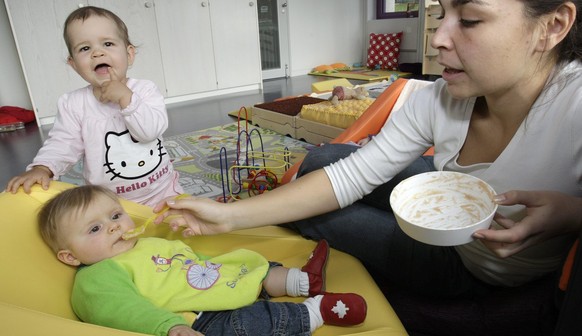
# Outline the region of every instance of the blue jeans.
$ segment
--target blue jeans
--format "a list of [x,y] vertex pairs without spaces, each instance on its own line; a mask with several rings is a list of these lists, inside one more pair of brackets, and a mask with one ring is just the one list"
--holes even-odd
[[[289,302],[273,302],[267,301],[271,298],[263,287],[259,296],[262,300],[258,301],[251,305],[232,310],[211,312],[203,312],[194,323],[192,326],[193,329],[202,333],[207,336],[218,335],[232,336],[255,335],[275,335],[279,336],[290,335],[311,335],[310,328],[310,318],[306,305]],[[274,267],[282,266],[282,263],[269,261],[270,269]]]
[[[298,232],[305,237],[314,240],[326,239],[332,247],[349,254],[359,259],[379,284],[387,282],[400,288],[404,288],[423,295],[450,297],[465,295],[469,296],[483,292],[488,287],[467,271],[454,247],[433,246],[416,241],[405,234],[399,227],[390,207],[389,199],[392,189],[402,180],[416,174],[435,170],[432,156],[422,156],[390,181],[380,186],[361,200],[343,209],[284,225]],[[351,145],[341,144],[327,144],[309,151],[298,172],[299,177],[349,155],[359,147]]]
[[311,335],[310,328],[310,320],[308,310],[305,305],[296,303],[286,302],[257,301],[252,305],[229,311],[209,312],[205,312],[193,323],[192,328],[202,333],[207,336],[218,335],[230,336],[257,335],[274,335],[278,336],[289,335]]

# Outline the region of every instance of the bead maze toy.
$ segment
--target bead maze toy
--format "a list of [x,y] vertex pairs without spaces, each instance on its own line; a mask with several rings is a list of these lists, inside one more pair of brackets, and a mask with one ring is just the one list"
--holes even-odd
[[[282,176],[291,165],[290,160],[290,151],[286,147],[265,152],[261,135],[258,128],[253,128],[249,132],[248,113],[245,107],[241,107],[238,114],[238,130],[236,151],[234,160],[230,161],[228,157],[226,148],[222,147],[220,151],[220,161],[221,181],[223,192],[222,196],[218,196],[218,200],[225,203],[242,199],[245,189],[249,197],[267,192],[275,188],[279,185],[280,176]],[[245,125],[241,131],[241,114],[245,112]],[[254,147],[259,147],[260,150],[256,151]]]

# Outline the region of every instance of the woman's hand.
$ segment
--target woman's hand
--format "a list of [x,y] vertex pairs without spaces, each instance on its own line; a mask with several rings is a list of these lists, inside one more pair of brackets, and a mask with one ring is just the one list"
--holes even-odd
[[495,201],[500,205],[512,205],[521,204],[526,206],[526,216],[521,220],[516,222],[497,213],[494,219],[504,229],[496,229],[480,230],[474,233],[474,238],[479,239],[500,258],[508,257],[523,250],[528,247],[565,233],[579,231],[582,227],[582,198],[576,197],[553,191],[510,191],[496,196]]
[[[187,237],[195,235],[210,235],[228,232],[233,229],[229,226],[230,221],[228,214],[229,207],[222,203],[205,198],[201,198],[187,197],[188,198],[177,199],[173,198],[167,199],[157,204],[153,209],[155,213],[160,213],[153,222],[159,225],[162,221],[166,221],[169,225],[171,230],[176,232],[183,226],[183,236]],[[170,210],[162,212],[166,205]]]

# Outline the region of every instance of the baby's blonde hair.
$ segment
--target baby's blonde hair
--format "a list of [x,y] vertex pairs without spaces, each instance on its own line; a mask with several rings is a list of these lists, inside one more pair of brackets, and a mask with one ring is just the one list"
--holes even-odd
[[42,206],[37,216],[37,220],[42,238],[45,242],[55,253],[63,248],[61,233],[59,229],[64,218],[74,212],[85,211],[90,204],[100,195],[106,196],[119,203],[118,196],[112,191],[104,187],[97,185],[85,185],[66,190],[55,196]]

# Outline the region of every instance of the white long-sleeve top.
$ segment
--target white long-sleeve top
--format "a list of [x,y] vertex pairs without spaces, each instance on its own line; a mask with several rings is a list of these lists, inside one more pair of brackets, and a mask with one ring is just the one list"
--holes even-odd
[[168,125],[168,118],[163,96],[152,81],[146,80],[128,79],[127,85],[133,93],[130,104],[124,109],[120,109],[119,105],[114,103],[103,104],[96,99],[90,85],[65,94],[59,98],[57,117],[47,139],[27,170],[39,164],[49,168],[57,179],[79,160],[83,158],[83,175],[86,183],[103,185],[114,191],[121,197],[140,203],[152,206],[166,197],[176,195],[182,192],[178,179],[178,174],[174,170],[168,154],[163,145],[162,135]]
[[[366,195],[379,185],[388,181],[431,147],[435,147],[434,163],[437,170],[457,171],[473,175],[487,182],[499,193],[511,190],[552,190],[582,197],[582,66],[582,62],[574,61],[555,72],[508,145],[494,162],[460,166],[456,161],[467,134],[471,116],[476,98],[455,99],[448,93],[446,81],[437,80],[434,84],[413,93],[400,110],[395,111],[377,136],[369,143],[347,158],[325,168],[340,206],[345,207]],[[539,277],[560,267],[572,236],[560,236],[527,249],[511,257],[503,259],[497,257],[479,241],[456,247],[464,264],[472,274],[485,282],[496,285],[515,286]],[[499,207],[498,212],[513,219],[524,218],[524,206]]]

